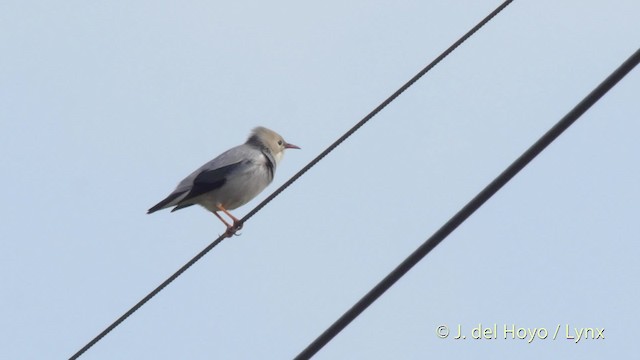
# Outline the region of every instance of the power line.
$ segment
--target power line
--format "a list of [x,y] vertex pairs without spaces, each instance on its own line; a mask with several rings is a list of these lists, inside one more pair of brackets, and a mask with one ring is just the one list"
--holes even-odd
[[[259,211],[294,182],[354,133],[367,122],[388,105],[465,41],[514,0],[507,0],[459,39],[406,83],[361,120],[343,135],[276,190],[242,218],[239,222],[240,226]],[[226,238],[224,234],[220,236],[146,296],[73,355],[69,360],[74,360],[78,358],[89,349],[157,294],[216,246]]]
[[294,182],[355,132],[417,81],[470,37],[513,1],[514,0],[507,0],[460,38],[436,58],[378,106],[315,158],[279,188],[241,219],[241,223],[249,219],[263,207],[281,193],[285,189]]
[[403,276],[498,191],[560,135],[605,94],[632,70],[640,61],[640,48],[630,57],[547,132],[489,184],[417,249],[327,329],[294,359],[298,360],[309,359],[330,341],[352,321],[357,317]]
[[222,240],[226,238],[225,234],[221,235],[214,241],[162,283],[142,299],[129,310],[110,325],[71,357],[70,360],[76,359],[99,341],[136,311],[178,277],[213,248],[219,244]]

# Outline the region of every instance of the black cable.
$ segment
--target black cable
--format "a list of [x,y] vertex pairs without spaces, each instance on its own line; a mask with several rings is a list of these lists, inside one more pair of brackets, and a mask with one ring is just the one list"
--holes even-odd
[[250,218],[306,172],[328,154],[332,151],[355,132],[394,100],[453,51],[482,27],[514,0],[507,0],[454,43],[429,64],[384,101],[320,154],[309,163],[268,197],[242,218],[240,222],[242,223]]
[[192,259],[157,287],[125,313],[121,316],[103,331],[72,356],[71,355],[70,360],[76,359],[94,345],[137,310],[162,290],[190,267],[223,240],[226,238],[226,235],[221,235]]
[[[514,0],[507,0],[446,50],[428,65],[384,101],[314,159],[242,218],[239,222],[240,226],[259,211],[289,186],[354,133],[361,127],[429,71],[436,65],[489,21]],[[103,331],[72,356],[71,355],[70,360],[74,360],[78,358],[147,302],[161,291],[207,253],[221,242],[226,236],[222,235],[209,245],[162,283]]]
[[558,122],[487,186],[408,257],[336,321],[296,357],[295,360],[309,359],[315,354],[384,293],[451,233],[499,190],[571,125],[595,103],[633,69],[640,61],[640,48],[630,57]]

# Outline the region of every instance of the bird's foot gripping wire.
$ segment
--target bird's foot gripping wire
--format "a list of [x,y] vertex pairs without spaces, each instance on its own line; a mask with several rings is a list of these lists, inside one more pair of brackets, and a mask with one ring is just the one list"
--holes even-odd
[[237,233],[237,232],[242,229],[243,225],[242,222],[238,221],[234,221],[234,223],[232,226],[228,226],[227,229],[224,234],[227,238],[229,238],[233,236],[238,236],[242,234]]
[[227,239],[235,235],[238,236],[237,231],[241,230],[243,226],[243,222],[234,216],[225,209],[222,205],[217,205],[218,209],[230,217],[233,222],[233,225],[231,225],[220,216],[217,212],[213,212],[216,217],[220,220],[226,225],[227,229],[224,234]]

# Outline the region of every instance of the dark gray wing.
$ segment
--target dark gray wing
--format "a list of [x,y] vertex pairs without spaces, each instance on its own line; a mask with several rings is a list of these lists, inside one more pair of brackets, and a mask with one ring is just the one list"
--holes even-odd
[[216,169],[203,171],[194,178],[192,186],[188,193],[172,211],[174,211],[193,205],[193,203],[189,203],[189,200],[209,192],[219,189],[224,185],[231,174],[237,171],[242,167],[243,163],[242,161],[236,163],[230,164]]

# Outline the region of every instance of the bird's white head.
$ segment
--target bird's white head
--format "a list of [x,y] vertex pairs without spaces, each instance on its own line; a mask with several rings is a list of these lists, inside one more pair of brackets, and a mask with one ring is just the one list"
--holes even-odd
[[277,165],[280,161],[282,159],[285,149],[301,149],[297,146],[286,142],[282,136],[271,130],[264,127],[257,127],[252,130],[247,143],[259,144],[269,149],[275,160]]

